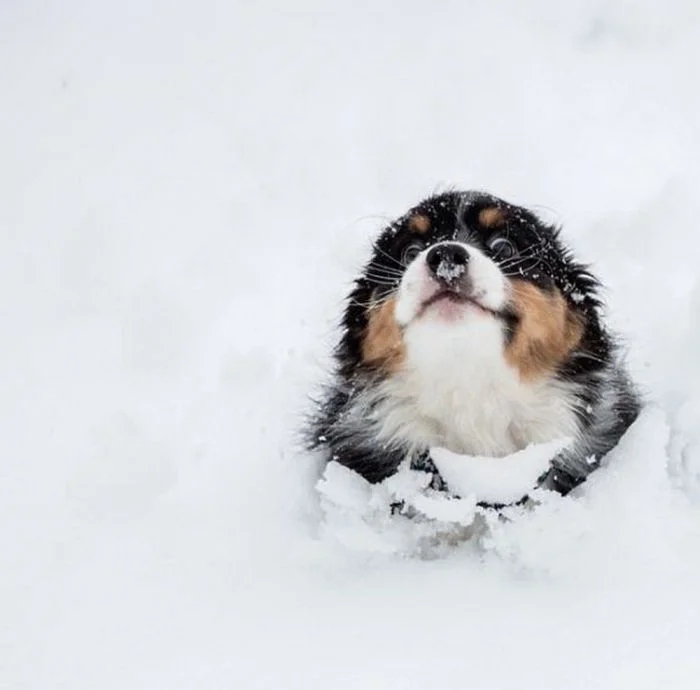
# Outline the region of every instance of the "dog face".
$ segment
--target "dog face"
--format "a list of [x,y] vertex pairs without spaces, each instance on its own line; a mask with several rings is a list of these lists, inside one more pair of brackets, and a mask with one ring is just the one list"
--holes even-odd
[[352,294],[345,317],[346,338],[339,353],[351,368],[358,365],[377,376],[389,377],[405,369],[423,366],[431,359],[435,367],[459,365],[460,357],[483,362],[484,366],[506,366],[522,381],[534,381],[559,374],[586,340],[595,339],[595,319],[597,281],[575,261],[560,243],[556,229],[543,223],[533,213],[487,194],[451,192],[425,200],[383,231],[374,246],[374,252]]

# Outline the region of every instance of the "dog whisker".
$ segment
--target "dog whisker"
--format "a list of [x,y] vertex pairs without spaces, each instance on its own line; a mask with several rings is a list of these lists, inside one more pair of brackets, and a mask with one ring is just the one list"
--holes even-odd
[[367,273],[372,273],[378,275],[382,275],[399,279],[403,276],[403,272],[393,269],[389,270],[382,267],[377,267],[373,266],[367,269]]
[[398,285],[401,279],[384,276],[376,276],[368,273],[366,277],[374,283],[381,285],[392,286]]
[[355,305],[359,306],[366,309],[371,309],[380,307],[387,302],[394,296],[393,293],[391,293],[379,299],[371,299],[365,302],[360,301],[355,299],[350,300],[349,303]]
[[512,262],[505,266],[499,266],[506,276],[518,275],[521,272],[525,270],[531,271],[538,267],[542,262],[541,257],[532,256],[516,261]]
[[385,257],[393,263],[395,264],[403,271],[405,268],[404,264],[383,250],[377,245],[375,245],[375,250]]

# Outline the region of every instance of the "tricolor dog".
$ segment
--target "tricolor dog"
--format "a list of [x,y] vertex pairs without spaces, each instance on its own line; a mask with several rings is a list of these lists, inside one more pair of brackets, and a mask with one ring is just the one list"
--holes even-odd
[[[530,444],[570,436],[574,443],[554,459],[537,485],[565,494],[585,480],[639,414],[640,400],[622,365],[620,348],[602,321],[599,282],[562,242],[559,230],[545,223],[532,212],[483,192],[450,192],[428,198],[383,230],[374,244],[373,253],[347,299],[332,378],[309,426],[310,445],[324,449],[328,457],[352,469],[374,484],[391,475],[407,457],[415,467],[437,474],[429,452],[434,446],[469,455],[503,457]],[[433,485],[446,488],[436,474]]]

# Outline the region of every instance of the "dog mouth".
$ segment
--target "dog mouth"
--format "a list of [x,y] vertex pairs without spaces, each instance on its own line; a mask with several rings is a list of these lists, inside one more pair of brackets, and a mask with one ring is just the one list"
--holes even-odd
[[491,316],[496,317],[501,316],[498,312],[485,306],[475,297],[453,289],[439,289],[425,300],[421,304],[418,315],[419,317],[434,304],[445,301],[458,305],[469,305],[475,307],[480,311]]

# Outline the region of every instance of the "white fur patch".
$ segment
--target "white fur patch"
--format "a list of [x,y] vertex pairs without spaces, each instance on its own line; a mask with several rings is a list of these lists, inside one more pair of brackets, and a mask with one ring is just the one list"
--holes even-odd
[[[460,454],[500,456],[514,452],[528,445],[577,434],[578,422],[575,414],[576,392],[572,384],[553,380],[530,383],[522,382],[517,371],[505,361],[503,324],[500,319],[469,304],[455,306],[459,317],[446,319],[429,309],[423,314],[420,306],[440,288],[428,273],[424,251],[407,269],[399,289],[395,316],[402,327],[406,356],[401,371],[367,393],[367,399],[357,400],[374,423],[377,436],[389,443],[400,439],[418,451],[438,445]],[[500,310],[506,303],[508,284],[496,264],[477,249],[467,245],[470,256],[468,267],[474,298],[489,309]]]

